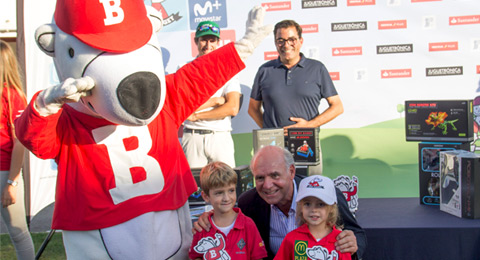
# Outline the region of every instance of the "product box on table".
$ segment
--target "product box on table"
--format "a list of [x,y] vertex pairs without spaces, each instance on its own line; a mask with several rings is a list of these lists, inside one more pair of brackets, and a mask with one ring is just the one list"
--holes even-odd
[[406,141],[435,141],[440,142],[444,141],[451,142],[469,142],[473,140],[473,104],[472,100],[435,100],[433,101],[405,101],[405,115],[406,137]]
[[285,146],[285,139],[284,132],[283,128],[268,128],[266,129],[254,129],[252,133],[253,137],[253,143],[254,153],[256,153],[262,147],[271,145],[278,146],[284,148]]
[[237,185],[236,190],[237,194],[237,198],[244,192],[254,187],[254,180],[253,175],[250,169],[249,165],[242,165],[234,168],[234,170],[237,174]]
[[447,212],[458,217],[467,218],[480,218],[480,154],[476,154],[471,152],[460,150],[452,151],[440,152],[440,210]]
[[292,154],[297,165],[318,165],[320,162],[320,143],[319,134],[320,128],[288,128],[288,141],[287,145],[288,149]]
[[418,149],[419,159],[419,185],[420,203],[427,205],[439,205],[440,201],[440,183],[439,178],[440,160],[439,153],[443,151],[464,150],[468,151],[470,148],[470,143],[464,143],[427,142],[422,142],[418,144],[419,150]]

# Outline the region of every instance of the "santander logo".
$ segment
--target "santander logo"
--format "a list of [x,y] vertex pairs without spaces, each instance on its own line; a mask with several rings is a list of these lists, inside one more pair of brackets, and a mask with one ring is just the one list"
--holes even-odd
[[480,15],[470,15],[468,16],[457,16],[449,17],[449,25],[453,26],[454,25],[460,25],[475,24],[479,24],[480,22]]
[[408,78],[412,77],[412,70],[410,69],[394,69],[392,70],[381,70],[381,77],[382,79],[393,78]]
[[267,51],[269,52],[264,52],[264,60],[273,60],[277,58],[278,56],[278,52],[276,51]]
[[358,47],[342,47],[332,48],[332,56],[345,56],[358,55],[362,55],[362,47],[360,46],[356,46]]
[[480,65],[477,65],[476,68],[476,73],[479,74],[480,74]]
[[429,43],[429,50],[430,52],[437,51],[454,51],[458,50],[458,42],[440,42],[436,43]]
[[376,3],[376,1],[374,0],[348,0],[347,2],[347,6],[356,6],[371,5],[375,5]]
[[266,7],[266,11],[276,11],[291,10],[291,2],[289,1],[285,1],[281,2],[278,2],[262,3],[262,7]]
[[331,76],[332,81],[336,81],[340,80],[340,72],[329,72],[330,78]]
[[318,33],[319,30],[318,25],[319,24],[309,24],[307,25],[300,25],[302,29],[302,32],[305,33]]
[[389,21],[379,21],[378,24],[378,28],[379,30],[388,29],[402,29],[407,28],[407,20],[391,20]]

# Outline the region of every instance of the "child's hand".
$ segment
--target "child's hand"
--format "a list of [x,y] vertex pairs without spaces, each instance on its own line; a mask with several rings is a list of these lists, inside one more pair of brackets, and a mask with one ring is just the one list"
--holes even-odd
[[213,210],[207,212],[205,212],[199,217],[198,221],[197,221],[193,223],[192,233],[194,236],[197,232],[201,232],[204,230],[208,232],[210,230],[211,226],[209,220],[210,215],[213,214]]

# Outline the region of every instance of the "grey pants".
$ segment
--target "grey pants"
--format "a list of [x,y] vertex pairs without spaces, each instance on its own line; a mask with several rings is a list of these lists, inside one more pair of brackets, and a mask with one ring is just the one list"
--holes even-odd
[[[19,178],[17,187],[15,189],[17,193],[16,196],[16,203],[5,208],[1,207],[1,216],[8,230],[12,242],[16,251],[17,259],[22,260],[31,260],[35,258],[35,254],[33,242],[27,226],[24,199],[24,185],[23,178]],[[9,172],[7,171],[0,171],[0,194],[3,194],[3,190],[7,183]]]

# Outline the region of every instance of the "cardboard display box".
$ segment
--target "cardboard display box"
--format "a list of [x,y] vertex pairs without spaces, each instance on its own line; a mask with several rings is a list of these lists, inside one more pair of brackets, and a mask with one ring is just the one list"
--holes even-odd
[[480,154],[476,154],[468,151],[457,150],[453,151],[440,152],[440,210],[447,212],[458,217],[467,218],[480,218]]
[[440,160],[439,153],[442,151],[464,150],[468,151],[470,148],[470,143],[450,143],[428,142],[422,142],[418,144],[419,150],[419,186],[420,204],[429,205],[439,205],[440,201],[440,185],[439,176]]
[[265,146],[271,145],[278,146],[284,148],[285,146],[285,139],[284,132],[283,128],[274,128],[270,129],[254,129],[252,133],[253,137],[253,143],[254,153],[255,153],[261,148]]
[[440,100],[436,101],[405,101],[405,112],[406,140],[409,141],[458,142],[468,142],[473,141],[473,104],[472,100]]
[[287,148],[292,154],[294,158],[296,165],[318,165],[320,162],[320,143],[319,134],[320,128],[288,128],[288,141]]

